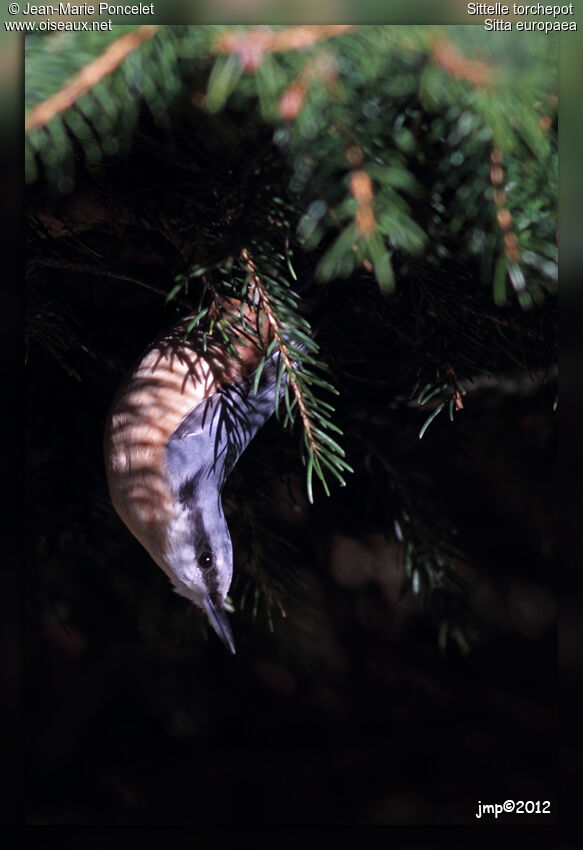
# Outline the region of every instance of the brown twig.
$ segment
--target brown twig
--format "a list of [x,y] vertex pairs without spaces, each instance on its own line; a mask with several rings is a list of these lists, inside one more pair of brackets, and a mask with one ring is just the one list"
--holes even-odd
[[482,60],[468,59],[456,45],[446,36],[440,35],[433,44],[432,57],[434,63],[440,66],[452,77],[464,80],[478,87],[492,85],[492,67]]
[[504,251],[510,263],[519,264],[521,257],[518,241],[513,226],[513,219],[506,205],[506,193],[502,187],[504,182],[505,174],[503,163],[503,152],[495,146],[491,153],[492,166],[490,172],[490,180],[494,187],[494,200],[497,210],[497,223],[503,235]]
[[239,31],[228,31],[220,34],[216,43],[217,52],[237,54],[244,70],[255,70],[260,64],[265,53],[294,50],[304,50],[312,46],[317,42],[339,36],[352,29],[356,25],[347,24],[343,25],[306,25],[291,27],[277,31],[266,28],[258,28],[243,32]]
[[279,101],[279,115],[286,120],[291,120],[295,118],[301,109],[308,91],[316,80],[321,81],[330,91],[338,78],[338,67],[334,57],[327,49],[322,51],[306,61],[301,70],[286,89]]
[[243,249],[241,253],[245,267],[256,290],[261,304],[277,342],[296,401],[310,450],[312,454],[317,455],[318,449],[313,434],[310,420],[301,391],[294,373],[293,363],[285,342],[280,325],[275,315],[268,295],[260,279],[247,249]]
[[456,410],[462,410],[464,406],[463,404],[462,395],[466,395],[465,390],[461,389],[453,367],[451,364],[447,364],[446,373],[448,376],[453,393],[453,397]]
[[376,223],[373,208],[373,202],[374,198],[372,181],[366,171],[360,169],[352,172],[350,180],[350,185],[351,193],[356,201],[357,207],[355,214],[355,222],[359,232],[363,236],[370,236],[376,232]]
[[121,37],[111,43],[102,54],[83,68],[56,93],[40,103],[29,112],[25,119],[25,133],[44,127],[48,122],[58,114],[68,109],[84,95],[97,85],[104,77],[112,73],[128,55],[154,36],[158,28],[152,25],[145,25]]

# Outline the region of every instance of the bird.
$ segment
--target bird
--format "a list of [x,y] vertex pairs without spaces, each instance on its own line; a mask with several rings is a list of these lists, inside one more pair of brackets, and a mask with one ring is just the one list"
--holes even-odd
[[175,591],[206,613],[209,623],[230,652],[235,654],[234,638],[224,609],[233,574],[233,549],[221,499],[222,488],[246,446],[276,409],[276,395],[284,391],[286,377],[272,325],[256,299],[247,299],[244,305],[235,299],[224,299],[222,308],[239,330],[230,349],[219,333],[212,334],[198,326],[189,332],[194,320],[191,315],[181,319],[151,342],[122,382],[114,398],[107,417],[103,444],[106,475],[111,500],[119,517],[171,581]]

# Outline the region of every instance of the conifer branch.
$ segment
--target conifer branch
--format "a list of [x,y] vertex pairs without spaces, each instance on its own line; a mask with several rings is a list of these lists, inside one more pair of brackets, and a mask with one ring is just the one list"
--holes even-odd
[[[555,359],[556,205],[556,64],[550,39],[516,42],[517,57],[491,38],[490,64],[471,59],[479,27],[435,41],[435,29],[370,26],[245,28],[177,26],[120,29],[53,40],[34,34],[26,39],[26,164],[32,204],[52,205],[56,194],[72,193],[77,209],[57,204],[51,214],[61,226],[30,229],[28,264],[32,287],[28,338],[30,367],[43,375],[42,348],[72,375],[88,381],[80,333],[115,315],[120,321],[105,338],[132,332],[137,345],[143,332],[131,306],[147,304],[149,321],[156,322],[159,295],[182,301],[191,315],[185,334],[196,327],[236,358],[239,340],[262,341],[254,387],[273,353],[279,362],[275,395],[283,428],[298,425],[298,448],[271,433],[279,451],[262,453],[262,482],[250,494],[244,464],[232,476],[234,535],[249,541],[239,580],[255,611],[285,613],[299,556],[291,548],[278,494],[287,476],[298,489],[304,477],[310,502],[314,474],[328,493],[329,474],[342,483],[347,466],[333,419],[338,415],[357,474],[347,495],[359,525],[395,533],[402,545],[405,574],[414,593],[430,599],[458,598],[456,568],[463,560],[449,510],[427,458],[456,451],[457,413],[467,406],[466,428],[475,427],[476,396],[465,397],[466,390],[514,373],[549,375]],[[323,377],[325,366],[306,317],[326,314],[323,336],[341,395],[337,413],[320,391],[337,392]],[[54,305],[97,275],[132,282],[123,294],[110,286],[72,301],[72,316]],[[103,206],[122,193],[132,215],[102,215]],[[367,473],[374,474],[370,506],[357,495],[368,491]],[[451,631],[455,618],[450,610],[436,616]],[[103,191],[96,216],[91,186]],[[240,504],[263,498],[242,515]]]
[[[276,388],[276,399],[280,398],[279,388],[283,386],[282,396],[285,409],[284,427],[294,422],[297,408],[304,432],[304,445],[302,460],[306,467],[306,484],[309,502],[313,502],[312,478],[314,474],[320,479],[326,495],[330,494],[327,479],[328,474],[333,475],[341,486],[345,486],[344,473],[354,471],[345,459],[345,452],[331,434],[342,436],[342,431],[330,420],[335,408],[320,399],[315,390],[326,390],[338,395],[337,390],[318,373],[327,367],[317,359],[318,347],[313,338],[308,324],[297,312],[297,296],[289,289],[281,266],[276,257],[257,245],[258,254],[252,259],[249,249],[242,250],[243,265],[259,297],[260,308],[264,311],[281,354],[282,367]],[[284,373],[288,377],[285,386],[282,381]]]
[[441,34],[434,44],[432,52],[433,61],[453,77],[469,82],[475,86],[486,86],[492,84],[492,69],[487,63],[481,60],[470,60],[463,53],[451,40]]
[[42,128],[55,116],[71,108],[81,97],[89,92],[105,77],[112,73],[130,53],[139,48],[144,42],[153,38],[157,31],[157,26],[151,25],[145,25],[132,32],[122,36],[108,46],[104,52],[79,71],[66,85],[53,95],[35,106],[27,115],[25,121],[25,133]]
[[242,65],[247,70],[252,70],[257,68],[264,54],[285,51],[305,50],[318,42],[342,35],[356,25],[305,25],[278,30],[252,29],[246,32],[230,31],[221,33],[216,42],[216,51],[224,53],[233,53],[238,55]]
[[284,363],[288,381],[291,386],[298,405],[299,413],[311,454],[317,455],[318,449],[313,434],[310,420],[301,390],[296,379],[294,366],[279,322],[272,308],[269,296],[258,275],[254,264],[247,249],[242,249],[242,255],[246,269],[258,294],[262,309],[264,310],[275,338]]

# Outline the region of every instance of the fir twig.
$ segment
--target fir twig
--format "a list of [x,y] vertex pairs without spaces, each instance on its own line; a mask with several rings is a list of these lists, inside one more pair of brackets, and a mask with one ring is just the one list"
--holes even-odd
[[291,27],[276,31],[263,28],[259,29],[252,29],[246,32],[236,31],[228,31],[220,34],[216,43],[216,48],[218,52],[238,54],[242,62],[248,64],[254,58],[253,64],[256,68],[264,53],[283,51],[304,50],[320,41],[329,39],[343,34],[347,31],[353,29],[355,25],[306,25]]
[[313,455],[317,455],[317,447],[312,430],[312,426],[301,391],[296,378],[294,365],[280,325],[273,310],[269,296],[258,275],[247,249],[243,249],[242,256],[251,280],[258,294],[262,307],[267,317],[275,338],[284,363],[288,378],[298,405],[299,412],[310,451]]
[[468,82],[477,87],[492,85],[493,80],[492,69],[485,61],[468,59],[460,49],[449,39],[441,33],[433,45],[432,56],[433,61],[453,77]]
[[25,133],[42,128],[54,117],[72,107],[81,97],[89,92],[105,77],[112,73],[128,55],[154,36],[158,28],[153,25],[145,25],[132,32],[122,36],[107,47],[103,53],[79,71],[66,85],[53,95],[35,106],[27,115],[25,121]]
[[[309,334],[309,325],[302,330],[302,322],[296,312],[297,305],[293,297],[273,275],[261,274],[248,249],[242,249],[242,259],[245,270],[254,287],[281,354],[282,366],[276,389],[276,400],[280,398],[283,375],[288,376],[283,395],[286,411],[285,424],[291,424],[294,420],[296,407],[303,427],[307,456],[302,458],[306,466],[306,484],[309,501],[313,502],[312,478],[315,473],[321,482],[326,495],[330,493],[325,474],[330,473],[344,486],[344,473],[352,471],[339,444],[330,436],[329,431],[340,434],[340,430],[329,420],[334,409],[331,405],[317,398],[310,385],[337,392],[329,383],[316,374],[313,367],[319,365],[316,360],[317,346]],[[269,293],[263,277],[270,282],[274,290],[273,295]],[[292,390],[293,401],[289,396],[288,389]],[[281,293],[276,292],[281,286]]]

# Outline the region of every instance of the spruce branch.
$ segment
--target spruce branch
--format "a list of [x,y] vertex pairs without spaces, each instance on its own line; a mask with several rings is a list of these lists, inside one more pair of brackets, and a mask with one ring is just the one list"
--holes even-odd
[[254,70],[258,68],[265,54],[269,53],[290,51],[305,50],[313,46],[318,42],[339,36],[352,29],[356,25],[304,25],[278,30],[272,30],[268,28],[251,28],[247,31],[230,31],[222,32],[218,37],[216,43],[216,52],[235,54],[239,57],[242,68],[246,70]]
[[[306,466],[306,484],[309,501],[313,502],[313,478],[314,472],[322,483],[326,496],[330,493],[326,477],[327,473],[331,474],[344,486],[344,473],[353,471],[345,459],[345,453],[329,432],[341,435],[340,431],[329,419],[335,408],[317,397],[311,388],[312,386],[338,393],[330,384],[315,373],[317,346],[310,334],[309,325],[296,314],[297,303],[281,278],[277,279],[271,274],[262,274],[248,249],[244,248],[241,253],[243,265],[258,296],[261,310],[265,313],[281,356],[282,366],[276,390],[277,400],[284,372],[287,378],[284,390],[286,413],[284,424],[291,425],[294,421],[296,407],[303,427],[305,454],[302,459]],[[271,282],[272,292],[268,292],[267,279]]]
[[103,53],[84,67],[56,93],[37,105],[25,117],[25,133],[42,128],[57,115],[69,109],[82,97],[89,92],[102,80],[113,72],[130,53],[137,49],[146,41],[151,39],[156,34],[158,27],[154,25],[143,25],[136,30],[120,37],[106,48]]
[[280,325],[276,317],[269,297],[256,271],[247,249],[243,249],[242,256],[251,281],[259,296],[261,307],[265,312],[272,330],[282,357],[287,376],[297,402],[300,416],[310,451],[313,455],[317,453],[317,447],[312,429],[312,425],[296,375],[296,371]]
[[[557,279],[552,222],[557,217],[548,200],[556,182],[554,122],[556,75],[552,73],[552,39],[539,48],[528,45],[516,68],[507,53],[495,52],[488,63],[471,55],[480,42],[474,33],[439,35],[425,26],[414,33],[390,27],[340,25],[260,28],[174,27],[144,28],[115,39],[91,34],[75,40],[27,39],[27,129],[25,146],[27,181],[32,182],[41,175],[62,193],[73,189],[75,158],[94,164],[129,147],[144,103],[157,124],[167,122],[180,92],[191,93],[204,118],[229,123],[227,106],[252,111],[258,101],[263,129],[268,130],[293,171],[289,187],[302,211],[298,232],[307,251],[325,246],[318,265],[318,276],[328,283],[350,275],[361,267],[372,272],[385,294],[394,291],[396,253],[435,256],[435,247],[455,239],[457,254],[466,260],[481,256],[482,282],[499,306],[505,298],[508,278],[523,309],[542,301]],[[496,165],[488,180],[487,156],[492,150],[504,152],[504,171]],[[496,218],[482,198],[495,192]],[[550,171],[551,186],[543,185]]]
[[432,50],[432,60],[454,78],[468,82],[477,87],[490,86],[493,82],[492,68],[489,64],[481,60],[472,60],[467,58],[464,53],[448,38],[441,33],[434,43]]
[[[358,475],[306,524],[328,512],[337,521],[337,505],[345,499],[360,523],[376,522],[401,540],[408,587],[439,608],[440,640],[455,634],[459,583],[465,561],[440,479],[427,460],[457,458],[459,428],[445,425],[466,404],[465,428],[475,428],[476,388],[508,382],[508,396],[520,394],[515,376],[533,373],[546,380],[555,361],[556,201],[556,65],[548,39],[517,43],[516,55],[490,38],[491,60],[487,67],[470,59],[473,47],[485,48],[478,28],[462,28],[437,47],[431,29],[377,27],[238,29],[165,26],[114,62],[107,46],[126,44],[119,32],[27,39],[27,166],[29,183],[41,177],[30,198],[44,221],[55,194],[75,189],[76,210],[58,202],[50,216],[56,223],[29,241],[31,371],[51,374],[51,357],[92,387],[80,334],[106,333],[104,346],[119,345],[123,356],[157,320],[162,294],[188,308],[185,334],[198,327],[204,342],[213,335],[235,358],[240,338],[260,343],[256,388],[267,359],[279,351],[278,417],[286,429],[297,424],[299,449],[266,428],[264,445],[256,445],[264,476],[250,494],[244,465],[232,471],[230,523],[238,539],[237,604],[269,617],[287,611],[302,554],[285,546],[295,535],[286,527],[281,495],[286,476],[301,490],[305,473],[310,501],[313,477],[342,480],[348,468],[333,420],[338,415]],[[294,287],[305,286],[315,315],[326,309],[326,344],[341,394],[336,412],[322,391],[334,392]],[[70,294],[78,328],[60,307],[54,293]],[[95,76],[76,96],[69,86],[93,66]],[[521,300],[511,277],[513,260],[527,282]],[[370,506],[357,495],[372,467]],[[76,188],[71,168],[77,160],[89,164]],[[126,293],[107,285],[107,278],[131,281]],[[272,491],[272,503],[248,502]],[[146,306],[144,326],[132,305]],[[250,453],[247,467],[256,475],[257,458]],[[327,286],[314,286],[318,269]],[[32,356],[42,347],[50,357]],[[69,106],[57,102],[68,92]],[[305,466],[298,476],[298,453]]]
[[168,123],[168,115],[184,85],[183,56],[198,47],[202,54],[208,36],[204,28],[164,27],[146,26],[128,32],[118,26],[106,33],[87,33],[78,38],[66,35],[57,41],[35,35],[25,40],[26,83],[25,100],[27,110],[25,140],[25,171],[28,184],[41,179],[62,194],[74,189],[76,161],[81,160],[92,166],[129,148],[145,105],[156,124]]
[[[401,598],[412,592],[419,599],[436,628],[440,648],[444,649],[444,637],[452,637],[464,654],[475,640],[476,635],[468,618],[467,583],[463,575],[468,566],[459,542],[459,533],[440,500],[434,500],[433,486],[423,470],[415,466],[414,458],[392,458],[388,453],[381,433],[367,435],[367,471],[374,473],[377,465],[383,469],[388,479],[388,486],[396,501],[391,512],[387,514],[386,537],[394,536],[402,548],[402,563],[405,575]],[[445,636],[443,632],[444,622],[448,625]]]

